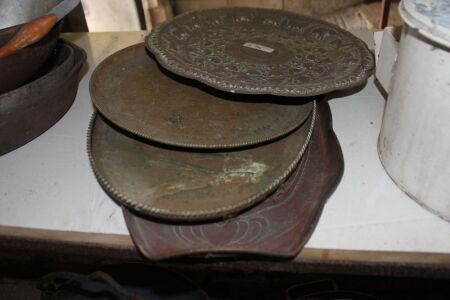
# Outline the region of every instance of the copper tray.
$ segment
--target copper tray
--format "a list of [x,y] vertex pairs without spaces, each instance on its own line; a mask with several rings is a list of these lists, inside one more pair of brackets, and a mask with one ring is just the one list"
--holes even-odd
[[130,135],[107,122],[101,117],[95,117],[91,123],[88,148],[92,165],[99,182],[114,199],[131,208],[155,217],[171,220],[204,220],[228,216],[244,209],[256,203],[278,187],[297,165],[308,144],[315,121],[315,105],[313,112],[304,125],[289,135],[274,142],[251,148],[225,152],[186,151],[179,148],[163,147]]
[[218,89],[231,92],[254,94],[269,94],[285,96],[311,96],[356,86],[365,82],[374,66],[373,55],[362,41],[343,29],[328,23],[281,10],[238,7],[240,8],[227,8],[190,12],[179,16],[155,28],[146,39],[147,48],[156,56],[159,63],[167,69],[182,76],[195,79]]
[[90,83],[91,97],[96,108],[107,118],[117,125],[139,136],[166,144],[194,148],[232,148],[262,143],[284,135],[300,126],[310,114],[312,107],[312,102],[301,103],[287,100],[274,101],[274,96],[260,95],[255,97],[221,92],[207,87],[195,81],[185,79],[161,70],[157,63],[146,53],[144,44],[138,44],[115,53],[102,62],[93,73]]
[[123,207],[124,216],[133,241],[141,253],[150,260],[156,260],[189,255],[256,254],[291,258],[298,254],[311,235],[320,216],[323,206],[340,181],[344,165],[341,149],[332,128],[329,108],[327,102],[320,102],[318,106],[317,120],[309,146],[297,168],[288,179],[270,196],[259,204],[235,217],[224,221],[218,221],[207,223],[186,224],[171,222],[164,222],[143,216]]

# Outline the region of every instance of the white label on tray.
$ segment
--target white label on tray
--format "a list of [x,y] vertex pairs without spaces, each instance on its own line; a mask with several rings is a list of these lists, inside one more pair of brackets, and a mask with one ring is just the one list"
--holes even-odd
[[242,45],[245,47],[246,47],[262,51],[267,53],[271,53],[275,50],[274,49],[258,44],[250,42],[247,42]]

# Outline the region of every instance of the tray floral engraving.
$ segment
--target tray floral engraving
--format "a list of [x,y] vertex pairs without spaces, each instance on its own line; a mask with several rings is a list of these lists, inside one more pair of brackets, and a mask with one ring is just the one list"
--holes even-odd
[[195,79],[218,89],[230,92],[253,94],[270,94],[284,96],[311,96],[356,86],[365,82],[374,66],[373,55],[362,41],[351,34],[333,25],[307,17],[279,10],[248,8],[223,8],[218,9],[186,13],[154,29],[146,40],[146,46],[155,56],[159,63],[167,69],[179,75]]

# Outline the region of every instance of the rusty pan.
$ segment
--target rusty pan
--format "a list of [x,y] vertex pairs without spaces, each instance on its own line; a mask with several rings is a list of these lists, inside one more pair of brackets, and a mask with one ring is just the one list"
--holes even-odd
[[[35,44],[20,50],[16,54],[8,56],[0,60],[0,94],[10,91],[19,87],[35,78],[36,72],[42,67],[53,51],[57,43],[62,21],[59,24],[55,25],[45,38]],[[0,0],[0,46],[4,45],[20,27],[20,25],[28,22],[35,18],[45,15],[49,10],[61,2],[63,0]]]
[[85,51],[71,43],[60,40],[55,51],[49,59],[44,67],[37,72],[41,75],[37,79],[19,88],[0,95],[0,155],[7,153],[29,142],[44,132],[52,126],[65,114],[72,104],[75,98],[77,92],[79,72],[86,58]]
[[[52,30],[40,41],[4,58],[0,58],[0,94],[2,94],[17,88],[30,81],[37,72],[45,63],[52,53],[57,43],[61,26],[60,26],[61,23],[52,28]],[[8,42],[20,28],[20,25],[5,29],[0,31],[0,47]]]
[[308,148],[298,166],[289,178],[272,194],[259,204],[244,212],[232,218],[216,221],[191,224],[176,222],[166,222],[145,216],[123,207],[123,213],[131,236],[137,248],[147,259],[157,260],[190,255],[201,255],[252,254],[289,258],[295,257],[300,251],[308,240],[315,228],[327,199],[332,193],[342,177],[344,165],[342,153],[337,139],[332,129],[331,114],[327,103],[321,100],[317,107],[317,121]]

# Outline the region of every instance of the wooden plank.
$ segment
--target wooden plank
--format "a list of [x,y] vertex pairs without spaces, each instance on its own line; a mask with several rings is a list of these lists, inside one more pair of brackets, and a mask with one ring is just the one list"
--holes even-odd
[[362,262],[383,263],[415,264],[427,264],[448,265],[450,268],[450,254],[442,253],[405,252],[385,251],[374,251],[352,250],[324,249],[304,248],[295,259],[299,261],[305,259],[313,260],[332,261]]
[[136,249],[130,237],[126,235],[106,234],[96,234],[39,229],[32,229],[0,226],[0,263],[40,263],[75,264],[102,264],[132,262],[142,262],[142,258]]
[[[251,257],[242,257],[231,260],[218,257],[195,257],[157,262],[161,266],[176,269],[190,269],[194,272],[200,272],[208,270],[207,272],[240,270],[246,272],[258,272],[262,273],[277,272],[296,274],[339,274],[373,276],[396,276],[418,278],[450,278],[450,255],[437,253],[418,253],[315,249],[305,248],[294,260],[266,259],[255,259]],[[72,265],[96,265],[130,263],[131,262],[142,263],[146,260],[138,253],[129,236],[125,235],[54,231],[42,229],[31,229],[0,226],[0,263],[14,263]]]
[[155,7],[149,8],[151,23],[152,21],[152,28],[156,26],[157,25],[162,23],[168,19],[168,17],[166,13],[166,10],[164,6],[160,5]]
[[227,6],[227,0],[213,0],[215,1],[207,0],[176,0],[174,4],[174,11],[175,15],[178,14],[193,10],[208,9],[217,8]]
[[257,7],[276,9],[283,9],[283,0],[213,0],[215,1],[207,0],[177,0],[174,4],[174,9],[177,15],[178,14],[188,11],[204,9],[209,9],[230,6]]
[[381,17],[379,24],[379,29],[383,29],[386,27],[389,16],[389,12],[390,8],[391,0],[382,0]]
[[264,8],[278,9],[282,9],[283,7],[283,1],[281,0],[228,0],[228,5],[231,6],[255,7]]
[[284,10],[290,11],[301,14],[306,15],[311,15],[312,13],[312,6],[311,1],[313,0],[284,0],[283,7]]
[[334,13],[317,17],[325,21],[336,25],[340,27],[348,30],[359,29],[363,29],[367,28],[366,22],[360,15],[356,7],[345,8]]
[[142,1],[143,0],[134,0],[136,7],[138,17],[140,25],[140,29],[142,30],[146,30],[147,29],[146,22],[146,18],[144,8]]
[[296,12],[300,14],[320,16],[321,15],[325,15],[336,12],[338,10],[354,6],[358,4],[362,3],[362,0],[284,0],[284,9],[290,11]]
[[[7,241],[25,241],[29,244],[37,243],[42,244],[59,244],[66,247],[76,246],[87,248],[98,248],[125,251],[138,253],[129,235],[74,232],[40,229],[34,229],[4,226],[0,226],[0,248],[8,247]],[[350,262],[390,263],[413,264],[430,264],[447,265],[450,269],[450,254],[438,253],[404,252],[382,251],[343,250],[333,249],[324,249],[304,248],[294,260],[298,262],[306,260],[322,261],[323,262],[331,261]]]
[[22,239],[32,241],[56,241],[71,244],[77,244],[89,246],[96,245],[101,245],[105,247],[116,247],[135,248],[129,235],[109,234],[88,233],[71,231],[70,232],[55,230],[22,228],[18,227],[0,226],[0,239]]
[[[377,28],[380,21],[380,12],[382,8],[381,3],[377,2],[374,3],[364,4],[358,7],[359,15],[365,20],[367,24],[367,28]],[[398,3],[393,2],[390,6],[389,13],[389,18],[387,21],[387,26],[402,26],[403,22],[398,12]]]

